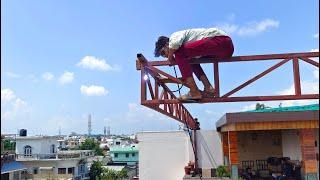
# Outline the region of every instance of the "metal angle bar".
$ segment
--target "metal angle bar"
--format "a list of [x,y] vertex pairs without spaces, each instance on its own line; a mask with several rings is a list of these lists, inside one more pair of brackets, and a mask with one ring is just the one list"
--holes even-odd
[[146,80],[149,90],[150,94],[152,99],[155,99],[155,97],[151,83],[149,79],[147,80]]
[[213,63],[214,67],[214,81],[215,87],[214,85],[215,91],[214,90],[215,97],[220,97],[220,91],[219,76],[219,62],[215,62]]
[[[197,102],[193,102],[189,101],[183,102],[186,103],[210,103],[217,102],[215,103],[224,102],[234,102],[253,101],[265,101],[284,100],[295,100],[314,99],[319,99],[319,94],[303,94],[301,95],[284,95],[264,96],[253,96],[233,97],[226,97],[208,98],[204,98]],[[148,100],[143,103],[147,104],[179,104],[182,102],[177,99],[171,99],[169,100]]]
[[[319,52],[303,52],[301,53],[295,53],[275,54],[260,55],[240,56],[236,56],[226,59],[217,59],[210,57],[195,59],[190,60],[189,63],[192,64],[201,64],[205,63],[222,62],[234,62],[249,61],[253,61],[272,60],[284,59],[291,58],[289,59],[296,58],[302,58],[319,57]],[[154,61],[146,62],[147,66],[163,66],[174,65],[176,64],[172,64],[166,60],[162,60],[160,61]],[[137,65],[137,70],[141,69],[141,64]]]
[[184,84],[183,81],[179,80],[181,79],[176,78],[165,72],[151,66],[149,66],[145,67],[159,74],[166,76],[170,81],[180,84]]
[[319,63],[313,60],[308,58],[309,57],[299,57],[300,59],[308,63],[317,67],[319,67]]
[[299,63],[298,58],[293,58],[292,63],[293,61],[293,70],[294,80],[295,94],[297,95],[301,95],[301,89],[300,76]]
[[156,78],[154,83],[155,89],[155,99],[158,99],[159,97],[159,88],[158,81]]
[[250,84],[255,81],[259,79],[272,71],[289,61],[291,59],[285,59],[269,68],[256,76],[247,81],[234,89],[222,96],[223,97],[228,97],[236,92]]
[[141,102],[146,100],[147,96],[146,87],[146,82],[144,80],[145,70],[143,67],[141,70]]

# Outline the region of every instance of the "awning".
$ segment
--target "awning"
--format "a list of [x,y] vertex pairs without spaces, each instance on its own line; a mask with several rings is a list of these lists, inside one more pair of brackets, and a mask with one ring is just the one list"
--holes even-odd
[[14,161],[8,163],[4,163],[1,169],[1,174],[10,173],[10,172],[19,171],[25,170],[28,168],[21,163]]

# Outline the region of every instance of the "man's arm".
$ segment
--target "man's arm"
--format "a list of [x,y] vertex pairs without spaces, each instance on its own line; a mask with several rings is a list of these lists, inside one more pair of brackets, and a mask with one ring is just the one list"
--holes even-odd
[[175,62],[174,52],[177,50],[170,48],[169,47],[168,61],[172,64],[176,63]]

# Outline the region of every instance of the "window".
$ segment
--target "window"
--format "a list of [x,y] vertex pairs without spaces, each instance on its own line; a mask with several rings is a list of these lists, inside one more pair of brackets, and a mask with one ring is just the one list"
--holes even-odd
[[132,157],[136,156],[135,155],[135,153],[132,153]]
[[79,167],[79,173],[85,173],[85,165],[83,164],[82,163]]
[[117,158],[118,157],[118,153],[114,153],[114,157]]
[[33,170],[33,174],[38,174],[38,168],[34,168]]
[[126,158],[129,158],[129,153],[127,153],[125,154]]
[[51,154],[55,153],[55,145],[53,143],[50,147],[50,153],[53,153]]
[[58,168],[58,174],[66,174],[66,168]]
[[24,147],[24,156],[27,157],[31,157],[32,153],[32,149],[31,146],[27,145]]
[[68,168],[68,174],[73,174],[74,172],[74,167],[70,168]]
[[120,145],[120,142],[116,142],[116,145]]

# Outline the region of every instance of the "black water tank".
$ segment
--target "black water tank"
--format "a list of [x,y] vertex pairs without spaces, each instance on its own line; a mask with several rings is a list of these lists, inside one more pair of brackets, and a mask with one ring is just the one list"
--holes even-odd
[[25,129],[21,129],[19,133],[19,136],[27,136],[27,130]]

